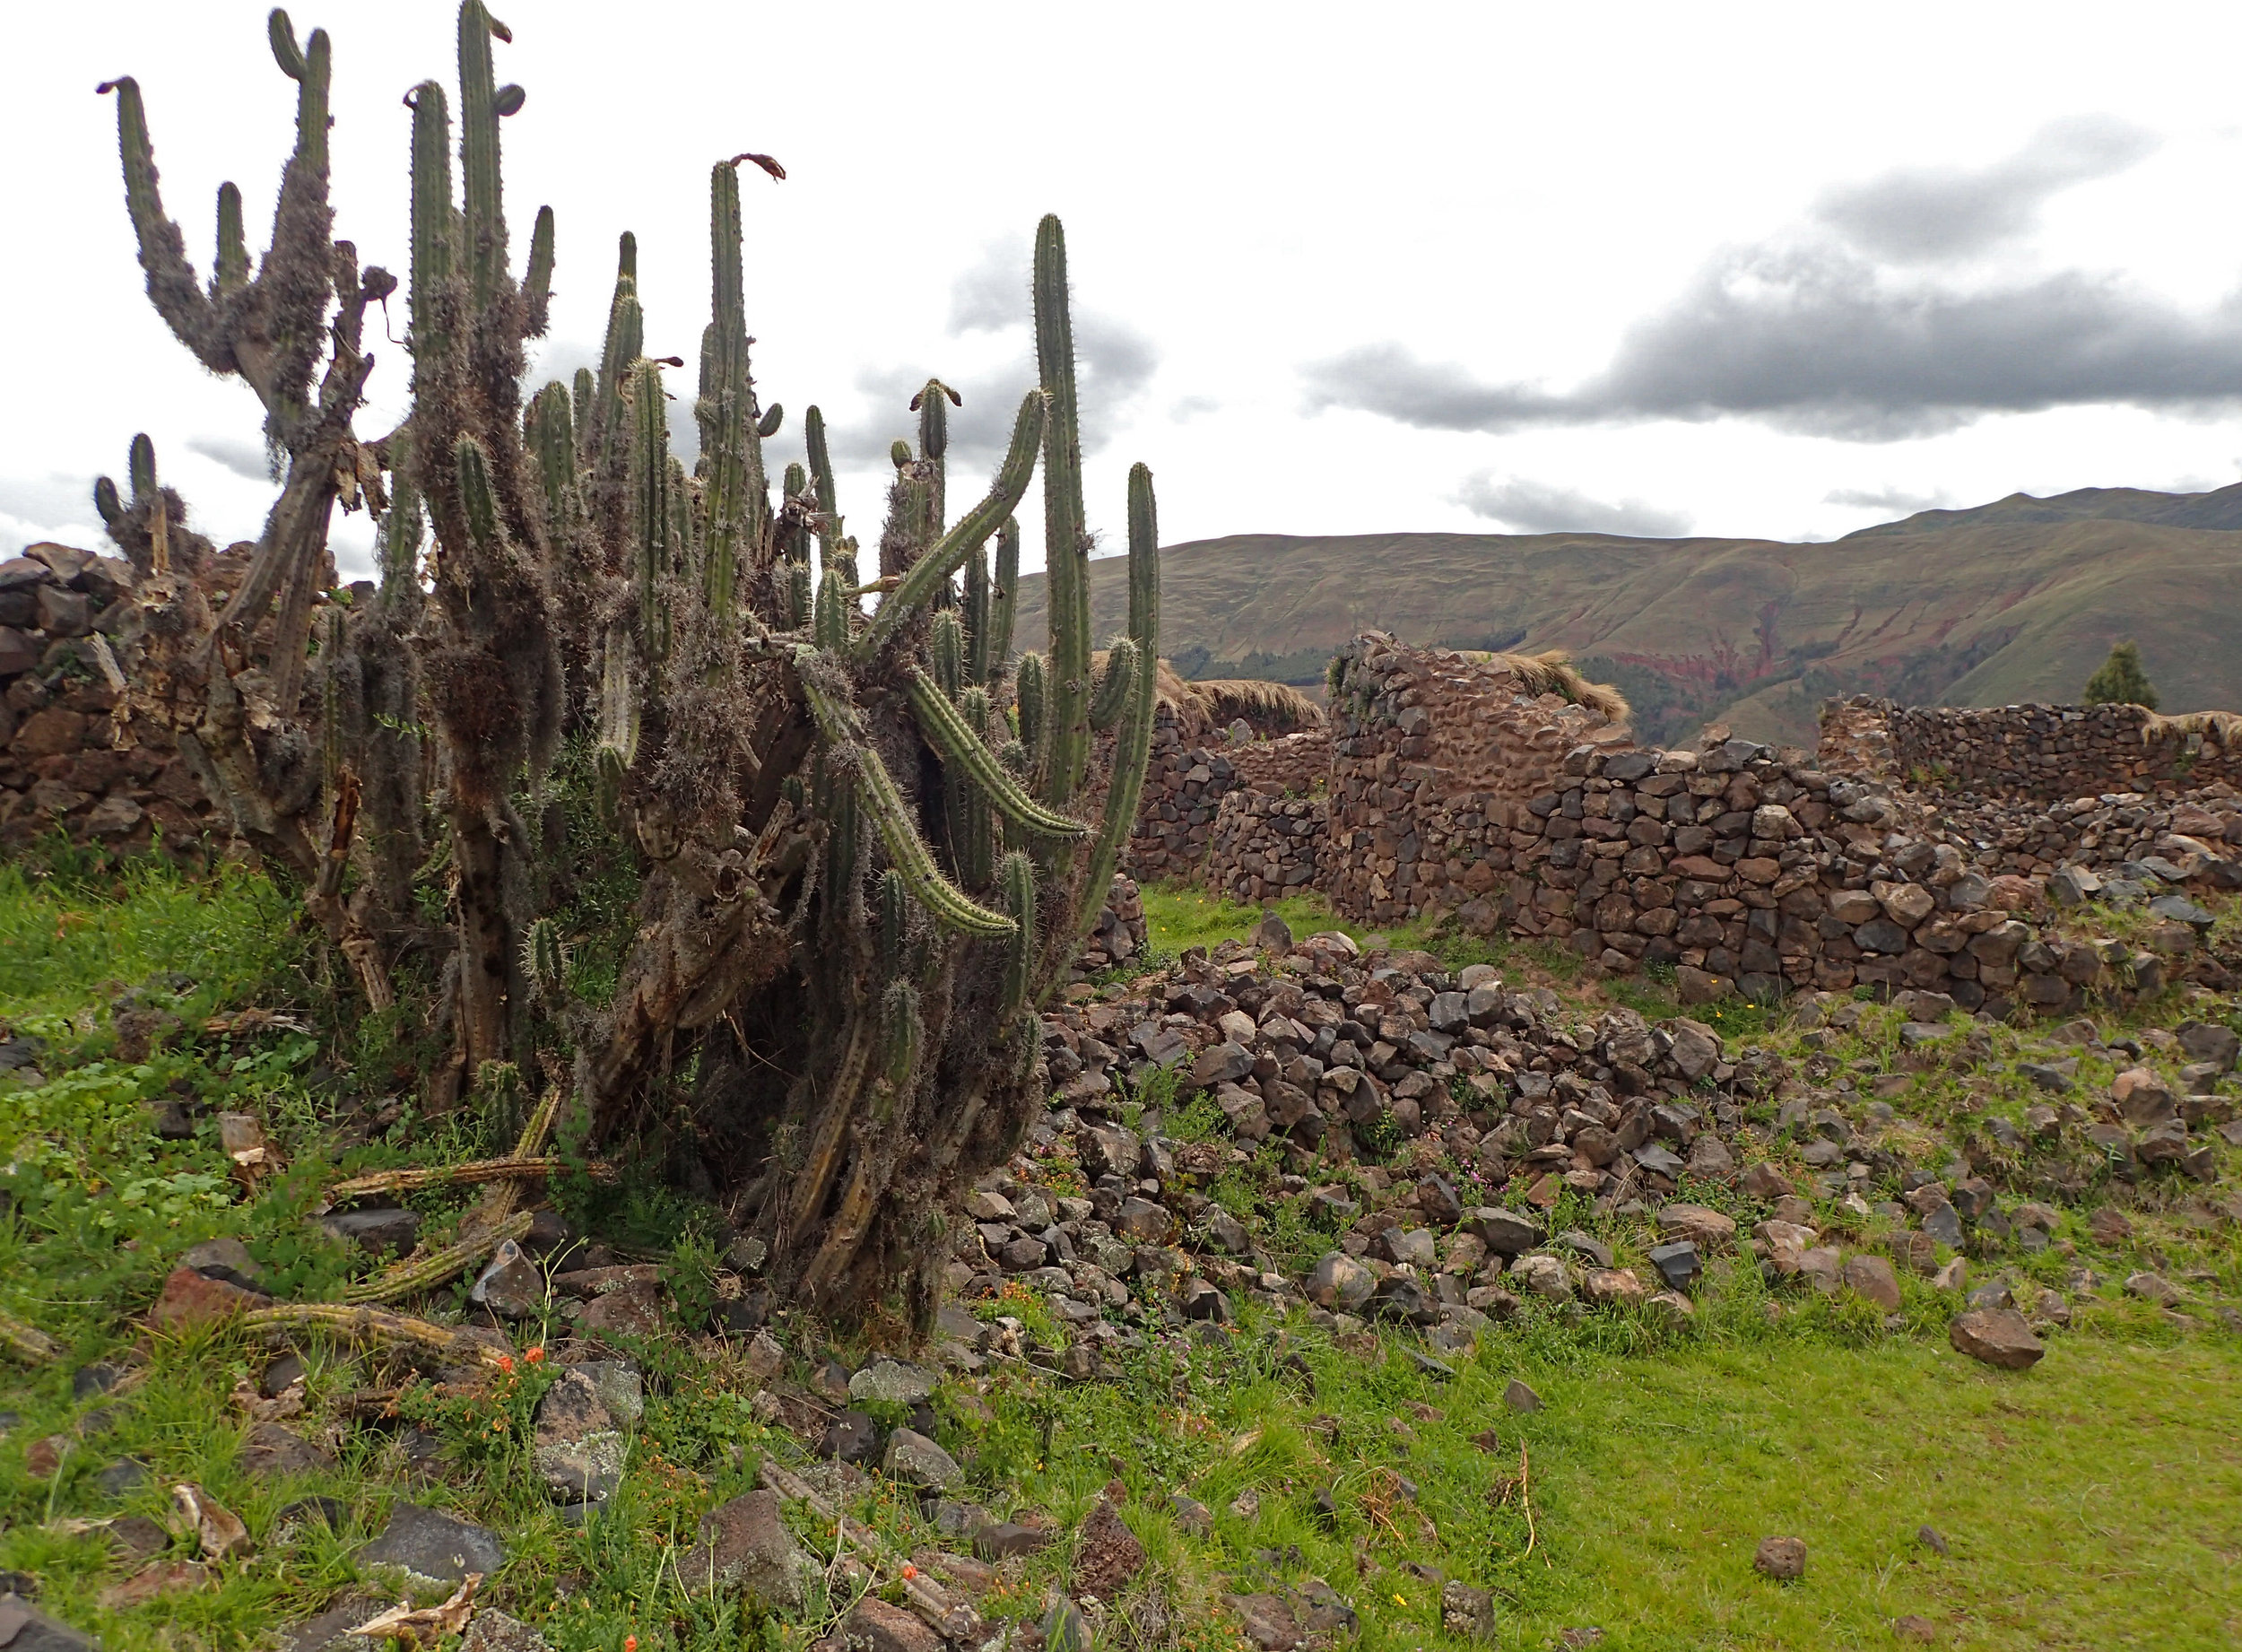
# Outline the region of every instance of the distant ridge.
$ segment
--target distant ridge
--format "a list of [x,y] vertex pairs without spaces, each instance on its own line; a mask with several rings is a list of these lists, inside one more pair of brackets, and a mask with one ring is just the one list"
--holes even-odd
[[[1255,677],[1317,686],[1333,648],[1366,626],[1389,630],[1412,642],[1467,648],[1570,650],[1591,675],[1624,690],[1646,738],[1676,741],[1715,721],[1757,738],[1812,744],[1819,703],[1829,695],[1869,691],[1923,704],[2073,700],[2115,640],[2137,639],[2167,710],[2242,709],[2242,483],[2199,495],[2088,488],[2043,500],[2020,494],[1971,509],[1928,511],[1821,543],[1729,538],[1643,539],[1590,534],[1238,535],[1165,547],[1162,555],[1164,650],[1186,677]],[[1101,637],[1124,629],[1126,589],[1117,567],[1093,578],[1094,622]],[[1022,578],[1017,643],[1038,648],[1045,624],[1041,576]]]

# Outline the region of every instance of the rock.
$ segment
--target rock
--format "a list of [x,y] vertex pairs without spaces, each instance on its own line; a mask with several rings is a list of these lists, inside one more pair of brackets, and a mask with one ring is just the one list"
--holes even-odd
[[1917,1541],[1920,1545],[1942,1558],[1947,1557],[1951,1552],[1948,1541],[1934,1527],[1925,1523],[1919,1527],[1916,1535]]
[[333,1467],[336,1460],[328,1450],[273,1421],[254,1423],[240,1456],[244,1469],[262,1478],[308,1474]]
[[917,1404],[933,1396],[937,1379],[933,1371],[883,1357],[851,1376],[847,1389],[850,1399],[907,1405]]
[[882,1459],[882,1470],[891,1477],[925,1491],[944,1491],[962,1478],[962,1471],[957,1462],[935,1441],[908,1428],[899,1428],[891,1435]]
[[1489,1591],[1450,1579],[1443,1585],[1441,1594],[1441,1618],[1443,1629],[1451,1635],[1468,1639],[1494,1639],[1497,1630],[1497,1619],[1492,1595]]
[[995,1563],[1014,1557],[1037,1553],[1050,1544],[1051,1537],[1047,1532],[1010,1522],[996,1522],[976,1526],[971,1535],[974,1550],[982,1560]]
[[1789,1178],[1773,1164],[1762,1161],[1748,1167],[1739,1180],[1739,1188],[1746,1196],[1768,1202],[1791,1195],[1794,1191]]
[[2223,1072],[2233,1069],[2242,1058],[2242,1036],[2224,1025],[2188,1022],[2177,1029],[2177,1035],[2181,1051],[2190,1061],[2211,1063]]
[[1890,1261],[1880,1256],[1856,1254],[1843,1265],[1842,1282],[1851,1291],[1889,1313],[1899,1312],[1902,1300],[1899,1281]]
[[1806,1561],[1806,1549],[1803,1540],[1786,1536],[1768,1536],[1760,1543],[1753,1557],[1753,1569],[1765,1576],[1779,1581],[1794,1580],[1803,1576]]
[[1369,1270],[1342,1250],[1333,1250],[1321,1258],[1303,1286],[1307,1297],[1317,1306],[1341,1312],[1352,1312],[1369,1301],[1378,1282]]
[[2037,1362],[2046,1352],[2022,1315],[2012,1309],[1971,1309],[1955,1317],[1950,1325],[1950,1343],[1955,1350],[1982,1362],[2008,1369],[2025,1369]]
[[626,1456],[625,1439],[617,1422],[601,1397],[594,1377],[578,1367],[563,1370],[540,1400],[535,1421],[534,1460],[552,1498],[565,1504],[604,1503],[620,1485]]
[[[148,1464],[137,1458],[126,1457],[107,1465],[96,1477],[96,1487],[105,1497],[119,1500],[147,1482]],[[245,1451],[244,1457],[248,1463],[248,1453]]]
[[1278,952],[1289,952],[1293,944],[1293,934],[1286,923],[1273,909],[1264,909],[1261,919],[1252,933],[1252,943],[1260,949]]
[[491,1577],[504,1564],[505,1553],[500,1538],[491,1531],[421,1506],[402,1501],[395,1506],[382,1533],[357,1551],[354,1558],[362,1568],[393,1568],[404,1573],[412,1582],[433,1588],[455,1588],[471,1571]]
[[1695,1245],[1686,1239],[1652,1247],[1647,1254],[1650,1262],[1670,1290],[1685,1292],[1689,1291],[1701,1271],[1701,1259]]
[[821,1568],[799,1545],[783,1523],[778,1494],[758,1489],[720,1505],[701,1517],[696,1542],[677,1562],[678,1572],[689,1591],[722,1590],[767,1609],[798,1611],[805,1600],[808,1585],[818,1577]]
[[1542,1242],[1542,1226],[1529,1216],[1500,1207],[1478,1207],[1464,1213],[1466,1230],[1481,1239],[1490,1252],[1501,1256],[1516,1256]]
[[578,1323],[582,1331],[595,1335],[606,1333],[647,1339],[662,1335],[665,1327],[656,1285],[648,1282],[622,1286],[598,1295],[586,1304]]
[[1921,1643],[1931,1643],[1936,1639],[1936,1628],[1931,1621],[1918,1614],[1905,1614],[1894,1620],[1893,1628],[1895,1638],[1902,1640]]
[[[166,1595],[200,1589],[211,1581],[211,1569],[196,1561],[174,1560],[155,1562],[144,1567],[126,1580],[101,1591],[100,1604],[113,1611],[146,1604]],[[20,1639],[7,1644],[11,1652],[22,1643]]]
[[821,1438],[817,1448],[820,1456],[851,1464],[863,1465],[874,1461],[881,1454],[880,1429],[867,1413],[847,1409],[833,1419]]
[[319,1225],[329,1234],[375,1255],[392,1250],[403,1255],[410,1252],[416,1242],[420,1222],[418,1214],[406,1209],[356,1209],[329,1213],[320,1218]]
[[1709,1074],[1723,1056],[1720,1037],[1705,1024],[1684,1017],[1675,1017],[1663,1023],[1663,1030],[1673,1040],[1669,1058],[1681,1077],[1691,1083]]
[[1264,1593],[1243,1595],[1226,1594],[1221,1597],[1226,1606],[1238,1615],[1244,1636],[1261,1652],[1292,1652],[1304,1639],[1304,1631],[1289,1607],[1278,1595]]
[[1212,1513],[1204,1505],[1181,1493],[1171,1495],[1169,1502],[1175,1523],[1179,1529],[1194,1536],[1204,1537],[1211,1535],[1212,1529]]
[[2139,1272],[2127,1276],[2124,1283],[2125,1294],[2163,1308],[2174,1308],[2183,1300],[2181,1292],[2167,1280],[2153,1273]]
[[1091,1652],[1091,1634],[1073,1598],[1064,1595],[1056,1595],[1050,1601],[1038,1628],[1044,1652]]
[[269,1306],[271,1298],[181,1265],[168,1276],[149,1317],[151,1325],[161,1330],[174,1332],[190,1326],[219,1324],[248,1309]]
[[1509,1271],[1520,1289],[1550,1300],[1560,1301],[1570,1300],[1574,1291],[1570,1272],[1561,1259],[1552,1256],[1538,1253],[1516,1258]]
[[910,1611],[891,1604],[873,1595],[866,1595],[856,1604],[841,1624],[840,1637],[844,1645],[858,1652],[943,1652],[943,1639]]
[[1736,1229],[1734,1222],[1725,1215],[1701,1205],[1677,1203],[1665,1204],[1657,1214],[1659,1230],[1667,1240],[1681,1240],[1694,1244],[1701,1253],[1715,1250],[1733,1240]]
[[[758,1330],[742,1355],[742,1370],[749,1380],[759,1384],[767,1382],[785,1369],[786,1356],[783,1348],[767,1330]],[[975,1335],[978,1334],[978,1321],[972,1321]]]
[[262,1291],[265,1274],[239,1239],[230,1236],[200,1242],[188,1248],[180,1256],[180,1265],[210,1277],[251,1291]]
[[0,1647],[10,1652],[98,1652],[98,1643],[80,1631],[33,1608],[17,1594],[0,1595]]
[[1644,1301],[1647,1295],[1647,1288],[1632,1269],[1593,1268],[1583,1274],[1582,1292],[1593,1303],[1600,1305],[1636,1305]]
[[528,1318],[543,1311],[546,1303],[546,1282],[542,1272],[514,1239],[502,1240],[470,1290],[470,1300],[487,1306],[502,1317],[513,1319]]
[[372,1642],[351,1632],[396,1604],[394,1598],[385,1599],[372,1594],[352,1593],[308,1621],[282,1629],[282,1652],[367,1652]]
[[1543,1403],[1536,1392],[1522,1380],[1515,1378],[1508,1381],[1504,1392],[1504,1400],[1512,1410],[1521,1412],[1534,1412],[1542,1409]]
[[461,1641],[459,1652],[551,1652],[550,1643],[534,1628],[503,1612],[489,1607],[478,1607]]
[[1138,1574],[1147,1563],[1146,1552],[1110,1502],[1102,1499],[1092,1509],[1081,1531],[1071,1578],[1076,1591],[1105,1602],[1113,1602],[1121,1588]]

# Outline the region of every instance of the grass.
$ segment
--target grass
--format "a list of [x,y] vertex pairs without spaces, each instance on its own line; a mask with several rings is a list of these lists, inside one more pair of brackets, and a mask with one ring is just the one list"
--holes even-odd
[[[1326,1578],[1359,1612],[1366,1652],[1457,1645],[1439,1625],[1439,1577],[1491,1589],[1504,1649],[1543,1648],[1580,1627],[1622,1648],[1813,1648],[1890,1645],[1895,1617],[1928,1617],[1945,1646],[1992,1648],[2232,1646],[2242,1632],[2242,1341],[2203,1316],[2191,1332],[2114,1291],[2073,1296],[2079,1321],[2029,1373],[1989,1371],[1945,1349],[1946,1300],[1909,1274],[1897,1331],[1853,1299],[1767,1290],[1749,1267],[1718,1267],[1682,1328],[1638,1314],[1527,1308],[1439,1378],[1416,1363],[1405,1332],[1363,1347],[1245,1304],[1232,1335],[1115,1357],[1094,1384],[1008,1361],[978,1390],[952,1378],[935,1397],[941,1440],[969,1469],[967,1494],[1001,1516],[1033,1509],[1071,1524],[1116,1477],[1151,1564],[1103,1619],[1099,1645],[1235,1652],[1240,1644],[1218,1596]],[[317,1237],[308,1216],[335,1171],[439,1150],[410,1114],[387,1135],[338,1157],[314,1066],[343,1032],[210,1035],[204,1018],[249,1004],[319,1007],[317,969],[284,897],[245,874],[195,883],[152,865],[107,880],[0,868],[0,1019],[48,1039],[47,1085],[0,1094],[0,1303],[66,1344],[51,1367],[1,1367],[0,1567],[38,1573],[47,1607],[120,1648],[251,1648],[361,1581],[350,1557],[401,1498],[437,1504],[502,1532],[510,1556],[485,1597],[534,1623],[560,1652],[803,1648],[850,1599],[842,1577],[785,1624],[687,1594],[670,1562],[706,1509],[750,1487],[765,1455],[800,1464],[804,1444],[756,1414],[735,1346],[677,1332],[636,1350],[650,1390],[622,1489],[603,1516],[572,1526],[545,1499],[530,1465],[529,1416],[545,1372],[526,1363],[493,1388],[404,1380],[387,1416],[338,1431],[334,1465],[278,1480],[243,1466],[248,1420],[230,1396],[274,1352],[227,1330],[144,1338],[145,1363],[116,1396],[74,1399],[70,1372],[142,1339],[137,1315],[186,1244],[218,1233],[241,1237],[282,1295],[317,1300],[365,1265]],[[1999,1028],[1969,1069],[1904,1065],[1895,1011],[1864,1005],[1853,1027],[1813,1030],[1767,1011],[1729,1034],[1860,1079],[1908,1071],[1900,1123],[2014,1117],[2038,1095],[2013,1069],[2046,1051],[2035,1031]],[[74,1519],[169,1513],[169,1486],[193,1480],[246,1517],[260,1546],[195,1592],[113,1609],[101,1600],[129,1571]],[[2242,1296],[2242,1248],[2231,1222],[2211,1227],[2145,1198],[2116,1267],[2157,1266],[2214,1296]],[[158,1140],[145,1104],[179,1095],[264,1114],[295,1168],[251,1198],[234,1184],[209,1124],[190,1142]],[[1265,1149],[1203,1187],[1297,1269],[1333,1241]],[[1261,914],[1183,890],[1144,891],[1156,951],[1243,936]],[[180,1019],[171,1043],[137,1064],[118,1060],[108,1003],[126,986]],[[309,1423],[347,1392],[399,1381],[378,1361],[309,1341]],[[874,1477],[847,1515],[912,1553],[941,1546],[920,1510]],[[983,1613],[1035,1622],[1066,1565],[1063,1543],[1006,1576]],[[1057,1346],[1058,1317],[1039,1296],[1015,1291],[976,1310],[1020,1321],[1028,1346]],[[1781,1586],[1752,1573],[1752,1549],[1770,1534],[1807,1542],[1805,1578]],[[1581,1013],[1616,1001],[1673,1013],[1664,985],[1647,979],[1567,996]],[[1640,1231],[1567,1203],[1552,1225],[1589,1228],[1642,1268]],[[339,1500],[344,1525],[281,1536],[281,1510],[310,1493]],[[800,1378],[839,1338],[798,1319],[778,1326]],[[1160,1093],[1171,1134],[1221,1139],[1218,1115]],[[705,1285],[713,1254],[690,1227],[672,1245],[673,1271]],[[435,1437],[440,1472],[421,1478],[401,1454],[408,1427]],[[126,1456],[149,1465],[143,1485],[113,1498],[95,1477]],[[2053,1250],[1999,1265],[2015,1282],[2062,1282]],[[25,1455],[47,1436],[70,1441],[60,1473],[33,1479]],[[1345,924],[1303,899],[1279,908],[1298,935]],[[1872,1248],[1875,1229],[1821,1200],[1816,1220]],[[1213,1511],[1211,1535],[1185,1532],[1169,1500],[1183,1492]],[[1484,949],[1442,935],[1393,934],[1463,963]],[[1747,1223],[1764,1213],[1723,1187],[1690,1187]],[[1501,1396],[1514,1376],[1541,1393],[1543,1410],[1514,1413]],[[795,1509],[797,1535],[825,1556],[834,1534]],[[1557,961],[1513,946],[1498,961],[1522,974]],[[1914,1540],[1927,1522],[1952,1545],[1942,1559]],[[2107,1082],[2109,1062],[2090,1057],[2081,1087]],[[2178,1019],[2170,1003],[2125,1022]]]

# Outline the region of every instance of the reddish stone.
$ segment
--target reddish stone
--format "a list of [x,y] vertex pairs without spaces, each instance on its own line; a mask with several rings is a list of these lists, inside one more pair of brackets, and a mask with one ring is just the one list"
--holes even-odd
[[196,1272],[194,1268],[182,1265],[169,1275],[150,1316],[151,1324],[161,1330],[176,1330],[192,1326],[219,1323],[246,1310],[269,1305],[270,1297]]

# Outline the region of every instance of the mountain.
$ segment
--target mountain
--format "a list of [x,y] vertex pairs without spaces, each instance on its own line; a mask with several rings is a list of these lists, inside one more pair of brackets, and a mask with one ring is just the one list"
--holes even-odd
[[[1753,738],[1811,744],[1821,700],[1864,691],[1918,703],[1966,705],[2073,700],[2116,640],[2136,639],[2166,711],[2242,708],[2242,484],[2199,495],[2090,489],[2041,500],[2020,494],[1972,510],[1929,511],[1822,543],[1706,538],[1664,540],[1593,535],[1395,534],[1337,536],[1237,535],[1162,550],[1163,649],[1186,677],[1256,676],[1318,685],[1333,648],[1366,627],[1389,630],[1412,642],[1463,648],[1570,650],[1591,676],[1625,690],[1645,739],[1673,742],[1716,720]],[[1118,564],[1093,570],[1093,618],[1100,636],[1124,628],[1126,587]],[[1044,634],[1042,578],[1023,578],[1016,639],[1030,647]]]

